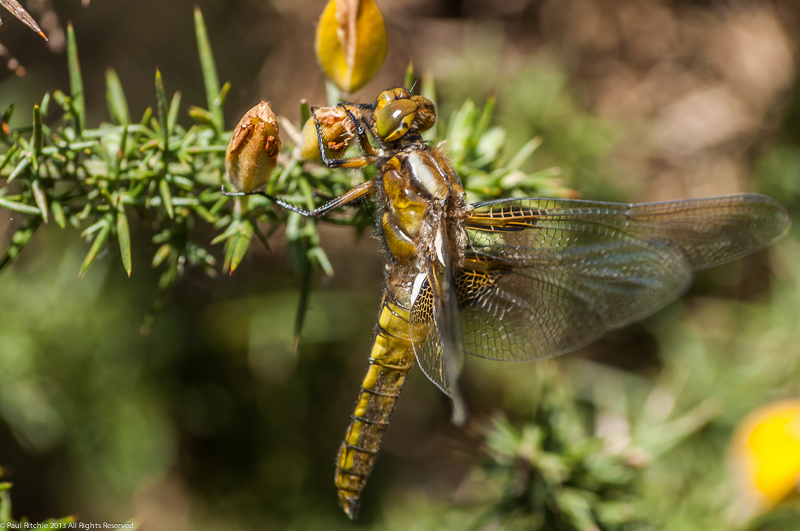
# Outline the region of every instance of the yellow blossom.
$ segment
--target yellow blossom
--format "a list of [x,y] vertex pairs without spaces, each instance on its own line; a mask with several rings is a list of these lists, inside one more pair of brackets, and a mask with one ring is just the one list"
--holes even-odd
[[328,78],[332,80],[342,91],[349,93],[355,92],[368,83],[381,67],[387,52],[387,32],[383,16],[374,0],[330,0],[325,9],[318,23],[315,47],[318,60]]
[[798,494],[800,487],[800,399],[791,399],[771,403],[761,407],[754,411],[740,423],[732,439],[731,446],[731,461],[735,476],[738,495],[737,511],[740,518],[746,518],[767,511],[788,497]]

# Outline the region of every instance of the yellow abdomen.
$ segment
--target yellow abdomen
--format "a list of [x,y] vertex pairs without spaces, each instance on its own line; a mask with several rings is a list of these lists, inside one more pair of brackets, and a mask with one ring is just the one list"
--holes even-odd
[[338,454],[335,479],[340,505],[351,519],[356,517],[359,498],[372,468],[381,444],[382,438],[407,375],[414,363],[414,355],[409,334],[409,309],[397,304],[388,287],[384,295],[367,373],[362,382],[355,410]]

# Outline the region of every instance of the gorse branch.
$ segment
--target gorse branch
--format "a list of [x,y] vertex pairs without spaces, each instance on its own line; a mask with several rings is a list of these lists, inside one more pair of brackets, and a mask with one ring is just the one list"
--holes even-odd
[[[68,26],[69,95],[59,90],[46,94],[33,110],[31,127],[13,130],[7,124],[15,110],[13,104],[3,111],[0,144],[6,148],[0,156],[0,177],[7,179],[0,191],[0,207],[25,215],[0,262],[0,271],[14,261],[43,225],[52,222],[63,228],[71,224],[91,244],[79,272],[82,276],[106,249],[116,247],[127,275],[131,275],[134,263],[129,221],[132,211],[157,233],[151,238],[159,246],[151,260],[153,267],[163,267],[154,309],[158,309],[184,267],[198,267],[214,276],[218,264],[210,246],[223,243],[223,269],[231,274],[242,261],[254,235],[268,248],[268,236],[284,225],[293,270],[304,277],[303,286],[310,287],[313,268],[334,274],[320,241],[316,223],[279,208],[262,196],[235,198],[222,194],[225,151],[232,132],[224,130],[223,111],[230,84],[220,85],[202,14],[195,10],[195,28],[207,99],[207,108],[191,107],[187,112],[193,123],[188,129],[179,123],[181,92],[169,96],[161,73],[155,72],[155,107],[146,109],[138,121],[132,119],[121,82],[112,68],[106,72],[106,97],[111,121],[92,128],[86,122],[86,106],[75,32]],[[489,126],[495,101],[491,98],[481,110],[468,100],[446,125],[440,124],[429,141],[439,142],[446,131],[447,147],[473,199],[534,195],[573,195],[559,184],[554,169],[528,176],[519,169],[538,144],[536,139],[506,161],[504,129]],[[332,170],[301,158],[299,125],[280,119],[284,141],[277,165],[266,186],[268,193],[310,208],[330,197],[339,196],[361,180],[371,178],[374,168],[351,172]],[[359,210],[333,215],[326,222],[349,225],[362,232],[372,223],[368,212]],[[209,242],[204,240],[206,232],[197,230],[198,224],[208,224],[219,234]],[[433,82],[427,78],[421,85],[433,96]],[[301,323],[305,308],[301,306],[297,323]]]

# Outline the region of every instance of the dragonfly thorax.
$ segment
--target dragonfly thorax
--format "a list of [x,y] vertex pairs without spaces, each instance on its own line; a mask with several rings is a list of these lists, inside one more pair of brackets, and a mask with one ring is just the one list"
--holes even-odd
[[[387,249],[396,261],[411,272],[422,270],[421,264],[427,260],[442,261],[447,251],[454,256],[459,256],[465,238],[457,237],[462,232],[459,213],[465,208],[464,190],[458,177],[438,150],[420,143],[410,148],[395,152],[392,157],[381,164],[381,205],[383,209],[381,228]],[[443,223],[447,225],[447,236],[443,238],[440,227]],[[457,247],[445,249],[444,245],[451,245]]]

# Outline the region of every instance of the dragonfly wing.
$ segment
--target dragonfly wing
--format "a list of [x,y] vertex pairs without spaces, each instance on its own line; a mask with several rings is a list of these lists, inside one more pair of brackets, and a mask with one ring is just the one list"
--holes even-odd
[[410,320],[410,332],[414,352],[420,367],[426,376],[453,400],[453,422],[460,425],[465,423],[467,415],[465,403],[458,385],[458,375],[463,365],[463,355],[464,349],[462,340],[461,321],[458,314],[458,301],[456,295],[453,269],[446,238],[447,231],[443,217],[437,227],[437,240],[442,245],[437,245],[439,262],[428,260],[425,272],[420,274],[414,287]]
[[452,382],[445,364],[439,329],[435,314],[434,296],[432,287],[424,273],[417,279],[421,284],[418,291],[412,307],[410,319],[410,332],[414,352],[419,366],[425,375],[444,392],[449,396],[452,396],[451,386]]
[[626,236],[641,240],[662,242],[680,249],[695,269],[709,267],[735,259],[768,245],[786,232],[791,224],[786,208],[770,197],[758,194],[740,194],[728,196],[656,203],[626,204],[571,200],[529,198],[483,202],[473,205],[474,210],[465,223],[472,236],[471,245],[477,252],[501,257],[535,259],[537,254],[577,245],[570,237],[579,237],[579,245],[584,241],[583,234],[602,234],[605,230],[611,235]]
[[633,205],[566,200],[538,199],[507,200],[478,204],[465,224],[471,248],[456,278],[466,351],[480,357],[505,360],[527,360],[561,354],[591,342],[608,331],[645,317],[665,305],[685,290],[694,270],[734,259],[769,243],[786,231],[789,223],[784,207],[762,195],[741,195],[708,199]]
[[678,250],[659,243],[649,244],[630,240],[600,242],[590,245],[576,247],[537,263],[511,267],[502,262],[467,260],[457,279],[459,285],[467,283],[473,287],[459,289],[464,295],[461,300],[461,314],[465,348],[468,353],[485,358],[507,360],[529,360],[561,354],[592,342],[607,332],[650,314],[681,294],[691,281],[691,269],[687,260]]

